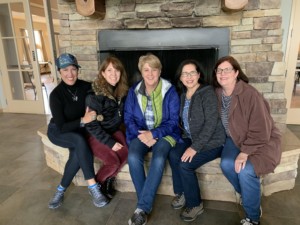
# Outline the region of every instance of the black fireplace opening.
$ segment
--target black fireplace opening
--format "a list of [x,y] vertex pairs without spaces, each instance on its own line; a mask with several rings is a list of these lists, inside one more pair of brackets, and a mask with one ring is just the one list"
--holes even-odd
[[98,35],[100,62],[102,62],[108,55],[113,55],[120,59],[124,66],[128,75],[129,85],[133,85],[137,81],[141,80],[141,75],[138,69],[139,56],[151,53],[157,56],[160,60],[162,64],[162,71],[161,76],[175,84],[177,83],[175,76],[177,68],[182,61],[188,59],[195,59],[202,65],[204,72],[204,80],[210,84],[212,81],[212,71],[217,60],[223,56],[228,55],[229,51],[229,38],[230,34],[228,28],[183,28],[179,29],[144,30],[99,30]]
[[177,68],[181,62],[187,59],[194,59],[198,61],[202,66],[204,74],[202,74],[205,81],[209,83],[212,83],[211,74],[214,66],[218,57],[218,48],[210,48],[208,49],[187,49],[155,50],[115,51],[103,52],[100,51],[100,61],[103,61],[107,56],[112,55],[116,56],[123,64],[127,73],[128,77],[128,81],[130,86],[141,79],[141,75],[138,66],[139,57],[148,53],[151,53],[157,56],[160,60],[162,64],[162,68],[161,77],[165,78],[175,85],[176,85],[177,81],[175,78]]

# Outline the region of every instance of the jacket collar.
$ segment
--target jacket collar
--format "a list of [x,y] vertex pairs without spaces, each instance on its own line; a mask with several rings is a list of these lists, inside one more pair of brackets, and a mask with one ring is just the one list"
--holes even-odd
[[243,81],[237,81],[237,84],[236,82],[235,87],[233,91],[232,95],[238,95],[242,93],[244,89],[244,85],[246,83]]
[[[161,90],[160,88],[162,96],[166,96],[165,95],[169,90],[172,86],[172,85],[169,81],[165,79],[160,77],[160,81],[158,82],[161,82]],[[143,81],[144,80],[140,81],[135,85],[133,87],[134,93],[137,95],[144,95],[144,94],[140,92],[140,89],[143,83]],[[156,89],[158,88],[157,86]]]
[[[159,81],[156,87],[153,91],[154,92],[152,92],[154,96],[156,96],[160,94],[161,94],[162,85],[162,81],[160,78]],[[139,94],[141,94],[145,96],[147,96],[145,83],[144,80],[141,83],[141,84],[138,90]]]
[[95,82],[92,83],[92,88],[95,93],[95,95],[102,95],[114,100],[116,100],[114,96],[112,94],[113,89],[110,84],[103,85],[99,85],[99,83]]

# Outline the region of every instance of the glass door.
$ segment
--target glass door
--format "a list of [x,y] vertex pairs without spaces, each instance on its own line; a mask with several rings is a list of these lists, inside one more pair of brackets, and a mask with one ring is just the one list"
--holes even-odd
[[29,0],[30,6],[30,11],[33,15],[31,16],[33,25],[35,44],[37,55],[37,59],[39,67],[41,86],[42,84],[42,93],[44,101],[44,108],[46,114],[51,114],[48,100],[50,94],[57,84],[57,77],[55,65],[55,59],[57,54],[58,48],[56,45],[54,34],[58,32],[60,28],[58,12],[57,5],[57,1],[43,0]]
[[0,34],[0,48],[3,57],[0,60],[0,66],[2,77],[2,81],[5,98],[5,104],[3,107],[3,112],[26,113],[33,113],[42,114],[45,112],[44,108],[40,76],[40,70],[38,60],[39,55],[37,53],[34,36],[34,30],[32,26],[32,21],[30,11],[30,7],[28,1],[20,0],[0,0],[0,19],[1,23]]
[[289,43],[289,47],[287,53],[287,75],[285,93],[287,100],[287,117],[286,124],[300,124],[300,28],[299,24],[300,18],[300,0],[295,0],[297,1],[293,1],[292,12],[291,17]]

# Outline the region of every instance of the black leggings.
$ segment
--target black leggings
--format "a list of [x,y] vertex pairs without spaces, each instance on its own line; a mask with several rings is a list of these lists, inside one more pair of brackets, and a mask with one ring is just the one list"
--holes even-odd
[[64,173],[61,181],[61,185],[66,188],[70,185],[74,177],[80,168],[82,169],[84,175],[85,181],[90,179],[95,178],[95,173],[93,163],[93,155],[87,143],[84,133],[78,132],[70,132],[62,133],[57,127],[54,123],[49,123],[48,130],[47,134],[50,141],[56,145],[65,148],[69,148],[69,158],[65,166]]

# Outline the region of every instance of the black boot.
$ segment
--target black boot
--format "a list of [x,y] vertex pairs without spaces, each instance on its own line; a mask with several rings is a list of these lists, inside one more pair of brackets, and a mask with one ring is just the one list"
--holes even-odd
[[104,194],[111,199],[112,199],[116,192],[115,187],[115,179],[116,181],[115,177],[109,177],[111,178],[107,178],[103,184],[101,185],[101,189]]

